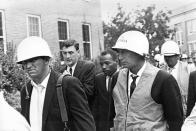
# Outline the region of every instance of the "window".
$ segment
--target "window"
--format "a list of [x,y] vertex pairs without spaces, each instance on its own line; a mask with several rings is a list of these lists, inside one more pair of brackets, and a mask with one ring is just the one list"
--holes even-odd
[[178,24],[176,24],[175,26],[176,32],[176,36],[175,34],[176,41],[180,46],[183,45],[183,37],[182,24],[180,23]]
[[[64,42],[68,39],[68,21],[64,20],[59,20],[58,23],[58,29],[59,43],[60,50],[62,50],[62,46]],[[63,57],[61,53],[60,54],[60,58],[63,62]]]
[[187,29],[188,35],[193,35],[191,34],[196,33],[196,19],[191,20],[187,21]]
[[[4,21],[5,23],[4,19],[5,21],[4,16],[4,12],[0,10],[0,50],[3,50],[6,51],[5,47],[6,47],[5,44],[6,44],[5,35],[5,26],[3,25],[5,25]],[[4,49],[5,49],[5,50],[4,50]]]
[[91,43],[91,40],[90,35],[91,37],[90,32],[90,25],[88,24],[83,24],[82,26],[83,40],[84,55],[84,58],[87,59],[91,59],[91,45],[90,47]]
[[28,15],[27,18],[27,35],[30,36],[40,36],[41,38],[41,27],[40,16],[32,15]]
[[196,41],[194,42],[188,43],[189,47],[189,54],[193,53],[191,52],[196,52]]

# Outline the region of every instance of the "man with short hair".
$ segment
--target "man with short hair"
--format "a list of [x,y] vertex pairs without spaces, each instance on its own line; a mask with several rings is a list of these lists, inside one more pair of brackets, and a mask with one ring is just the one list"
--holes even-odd
[[[60,75],[56,72],[50,67],[50,60],[52,56],[50,49],[46,41],[40,37],[32,36],[33,37],[28,37],[21,42],[17,48],[17,63],[22,65],[23,68],[27,73],[31,79],[27,84],[21,91],[21,106],[22,110],[21,112],[30,124],[32,131],[63,131],[65,127],[65,123],[61,120],[63,119],[61,115],[59,102],[57,98],[57,86],[56,88],[57,81]],[[68,114],[68,126],[71,131],[95,131],[94,121],[87,103],[87,98],[82,88],[82,85],[78,79],[70,76],[65,76],[62,81],[62,93],[65,100],[65,105],[67,109]]]
[[60,72],[63,73],[66,69],[66,71],[70,72],[71,75],[78,78],[81,82],[83,84],[83,88],[87,96],[90,109],[92,108],[92,100],[94,96],[94,85],[95,69],[95,65],[93,62],[89,61],[81,60],[80,57],[79,43],[76,41],[72,39],[68,39],[70,40],[65,41],[62,46],[62,50],[61,50],[65,63],[65,65],[63,65]]
[[102,52],[101,51],[100,59],[100,63],[102,70],[102,72],[96,75],[95,78],[95,89],[96,91],[95,96],[95,100],[94,104],[93,109],[94,118],[96,123],[96,130],[99,131],[109,131],[111,126],[112,128],[113,126],[113,118],[115,114],[112,96],[111,97],[112,85],[112,81],[116,80],[113,77],[114,74],[117,70],[117,62],[118,60],[116,52],[110,49],[109,49]]
[[178,85],[176,81],[173,76],[168,74],[167,72],[163,71],[147,62],[145,58],[149,51],[149,43],[147,37],[142,33],[138,31],[128,31],[120,35],[113,49],[117,51],[119,56],[119,62],[121,67],[116,84],[113,90],[113,95],[115,110],[116,115],[114,119],[114,130],[117,131],[164,131],[168,130],[173,131],[180,131],[183,120],[183,112],[180,93]]

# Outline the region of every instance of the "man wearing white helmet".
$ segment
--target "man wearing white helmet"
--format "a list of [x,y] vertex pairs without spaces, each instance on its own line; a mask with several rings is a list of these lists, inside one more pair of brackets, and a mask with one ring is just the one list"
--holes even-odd
[[176,81],[173,76],[167,73],[152,65],[144,59],[146,54],[147,56],[149,49],[149,44],[147,39],[145,35],[138,31],[129,31],[122,34],[118,39],[113,49],[119,53],[119,59],[120,63],[123,68],[119,72],[118,78],[115,86],[113,90],[113,96],[115,108],[116,115],[114,119],[114,130],[117,131],[167,131],[167,130],[174,131],[180,131],[181,126],[183,122],[183,113],[180,94],[179,88]]
[[[33,36],[25,39],[21,42],[17,48],[17,63],[22,65],[23,68],[27,73],[31,79],[31,81],[27,83],[26,87],[22,88],[21,93],[21,103],[22,113],[25,117],[31,126],[31,131],[63,131],[65,126],[63,120],[62,122],[61,114],[58,102],[57,96],[57,92],[56,88],[57,80],[61,74],[56,73],[50,66],[50,60],[52,57],[50,49],[46,41],[39,37]],[[68,111],[68,126],[71,131],[95,131],[95,127],[92,115],[91,115],[89,107],[88,108],[87,98],[82,88],[82,85],[78,79],[70,76],[65,76],[62,81],[63,94],[65,99],[65,104]]]
[[179,86],[182,98],[183,109],[184,113],[184,117],[186,116],[187,106],[187,101],[188,89],[189,77],[190,71],[188,67],[188,64],[183,62],[179,61],[180,53],[178,44],[176,42],[169,40],[164,43],[161,48],[161,52],[164,56],[165,61],[168,67],[166,71],[174,76],[174,77],[177,81],[178,85]]

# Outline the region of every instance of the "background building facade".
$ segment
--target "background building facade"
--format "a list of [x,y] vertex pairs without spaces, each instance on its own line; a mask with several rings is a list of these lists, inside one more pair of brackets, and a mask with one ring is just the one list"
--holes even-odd
[[95,58],[100,52],[103,48],[103,30],[101,16],[100,0],[18,0],[20,1],[12,0],[0,0],[0,38],[1,44],[6,50],[6,44],[10,42],[16,45],[20,44],[20,41],[29,36],[40,36],[47,40],[49,44],[53,54],[56,55],[59,53],[62,43],[69,38],[77,40],[80,44],[80,51],[83,58],[90,59]]
[[174,10],[173,9],[172,14],[170,17],[170,23],[171,27],[175,29],[176,31],[175,37],[176,43],[177,41],[180,46],[181,50],[181,53],[185,53],[190,56],[192,56],[196,54],[196,3],[192,3]]

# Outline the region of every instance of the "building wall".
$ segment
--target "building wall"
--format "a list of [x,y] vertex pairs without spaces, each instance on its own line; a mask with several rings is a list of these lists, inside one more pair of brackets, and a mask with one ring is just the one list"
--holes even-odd
[[41,20],[41,25],[42,37],[47,40],[50,46],[53,53],[54,54],[59,51],[58,34],[58,29],[57,20],[68,20],[68,26],[69,38],[77,40],[80,44],[80,49],[82,56],[84,53],[83,49],[82,25],[83,23],[87,23],[90,25],[91,39],[91,50],[92,58],[94,58],[100,53],[100,49],[103,49],[103,30],[101,18],[100,0],[93,0],[89,1],[83,0],[28,0],[10,1],[4,2],[7,0],[0,0],[0,3],[3,2],[7,4],[0,5],[0,9],[5,13],[5,22],[6,42],[12,42],[17,45],[18,45],[21,40],[27,37],[27,15],[33,15],[40,16]]
[[[196,53],[196,30],[191,32],[190,34],[190,29],[193,30],[196,26],[196,3],[192,3],[192,4],[187,5],[179,8],[172,11],[172,15],[170,17],[170,26],[176,29],[176,42],[178,42],[181,48],[181,53],[185,53],[189,55],[192,55]],[[179,33],[177,33],[179,31],[181,31],[181,40],[179,40]],[[191,22],[191,27],[190,25]],[[178,38],[177,36],[178,34]]]

